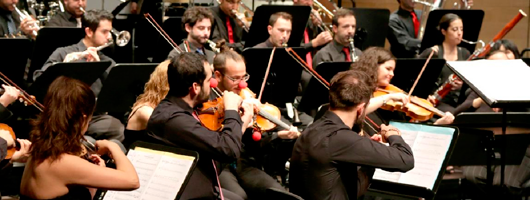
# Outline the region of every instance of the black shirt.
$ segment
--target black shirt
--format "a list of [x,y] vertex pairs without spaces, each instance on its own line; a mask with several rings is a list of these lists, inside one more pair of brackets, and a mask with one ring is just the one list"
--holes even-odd
[[[154,110],[148,122],[147,129],[153,133],[152,136],[159,140],[177,147],[198,152],[200,157],[191,177],[185,188],[181,199],[193,199],[198,198],[213,199],[217,197],[214,188],[217,184],[216,176],[222,171],[220,162],[229,163],[240,157],[242,132],[242,122],[238,112],[230,110],[225,112],[224,123],[224,127],[221,132],[211,131],[201,125],[201,123],[192,116],[193,110],[183,99],[168,95]],[[216,161],[217,172],[212,163],[212,159]]]
[[[67,55],[67,54],[75,52],[82,52],[88,49],[83,42],[83,38],[78,43],[73,45],[56,49],[48,59],[40,70],[35,70],[33,78],[35,80],[48,68],[52,65],[56,63],[63,62]],[[101,61],[111,61],[112,63],[111,65],[105,72],[102,76],[93,83],[91,87],[95,94],[97,96],[101,90],[103,83],[111,69],[114,67],[115,63],[111,58],[106,56],[100,51],[98,51],[98,55]],[[86,62],[86,58],[80,60],[77,62]]]
[[[308,127],[296,141],[291,159],[290,176],[290,191],[307,200],[321,200],[332,199],[336,200],[347,199],[356,199],[360,188],[366,188],[375,170],[369,167],[381,168],[388,171],[394,171],[407,172],[415,166],[412,151],[400,136],[392,136],[388,138],[390,146],[373,141],[366,137],[360,136],[349,128],[335,113],[328,111],[323,116]],[[364,166],[359,174],[357,170],[359,166]]]
[[212,24],[210,38],[212,41],[216,42],[222,39],[226,41],[227,46],[241,53],[244,47],[243,36],[244,32],[243,28],[236,23],[234,19],[228,16],[229,21],[232,28],[234,43],[229,43],[228,29],[226,25],[227,15],[218,7],[220,6],[210,7],[214,16],[214,21]]
[[[388,40],[390,44],[390,49],[393,55],[398,58],[413,58],[417,55],[421,45],[421,41],[415,37],[415,32],[412,14],[408,11],[407,11],[400,8],[390,15],[389,24],[389,31],[387,35]],[[421,11],[414,10],[415,13],[419,20],[421,20]]]
[[[202,50],[202,51],[206,57],[208,62],[213,65],[213,61],[215,54],[214,52],[210,50],[203,47]],[[173,49],[169,54],[167,59],[171,59],[179,54],[177,51],[178,50]],[[189,52],[195,52],[200,53],[196,51],[198,48],[194,46],[191,42],[188,42],[189,46]],[[179,45],[180,49],[181,49],[186,52],[187,50],[187,48],[185,46],[185,42],[184,42]]]
[[[317,52],[313,59],[313,65],[312,65],[314,69],[322,62],[342,62],[346,61],[346,55],[343,51],[343,47],[348,47],[349,50],[349,46],[344,46],[340,44],[334,40],[333,41],[329,43]],[[362,53],[362,51],[357,48],[355,48],[355,55],[359,57]]]
[[46,25],[46,26],[51,27],[77,27],[78,22],[77,22],[76,18],[69,13],[67,12],[61,12],[57,14],[52,18],[50,20]]
[[267,40],[254,46],[253,48],[271,48],[275,46],[270,41],[268,38]]

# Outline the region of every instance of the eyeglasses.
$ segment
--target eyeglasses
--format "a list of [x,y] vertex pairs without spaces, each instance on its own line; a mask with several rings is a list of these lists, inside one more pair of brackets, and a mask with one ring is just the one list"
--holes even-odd
[[244,77],[238,78],[234,78],[227,75],[225,75],[228,79],[234,82],[234,83],[242,81],[248,81],[250,76],[248,73],[243,76]]

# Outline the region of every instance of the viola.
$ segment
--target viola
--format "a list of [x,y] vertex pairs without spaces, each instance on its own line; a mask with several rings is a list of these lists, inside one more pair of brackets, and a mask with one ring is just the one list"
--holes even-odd
[[[391,101],[380,107],[385,110],[405,112],[404,113],[408,116],[412,118],[411,121],[425,121],[431,119],[435,114],[441,117],[445,117],[445,113],[435,108],[432,103],[425,99],[414,96],[410,96],[410,102],[404,105],[400,102]],[[388,94],[397,93],[405,93],[404,91],[397,87],[391,84],[384,88],[378,88],[373,94],[374,97],[376,97]]]
[[16,136],[12,128],[6,124],[2,123],[0,123],[0,130],[8,131],[11,135],[14,140],[16,145],[15,147],[11,147],[7,149],[7,154],[5,158],[6,159],[11,159],[13,155],[16,151],[20,150],[20,145],[16,139]]

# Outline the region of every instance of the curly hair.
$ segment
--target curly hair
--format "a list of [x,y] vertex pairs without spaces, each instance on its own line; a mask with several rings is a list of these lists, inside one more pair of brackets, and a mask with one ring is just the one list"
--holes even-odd
[[378,75],[379,65],[380,65],[390,60],[396,60],[396,59],[389,50],[387,50],[381,47],[371,47],[366,49],[360,57],[359,55],[359,60],[351,65],[351,69],[357,71],[363,71],[369,74],[376,84],[378,81]]
[[94,93],[88,85],[78,80],[62,76],[52,82],[48,90],[44,100],[44,109],[35,121],[32,121],[33,129],[30,135],[30,139],[32,143],[30,150],[31,157],[36,163],[40,163],[47,159],[51,159],[51,162],[58,160],[62,154],[81,155],[83,150],[82,146],[83,132],[86,127],[94,111],[96,103],[96,97]]
[[170,60],[166,60],[158,65],[152,73],[149,80],[145,85],[144,89],[144,93],[138,96],[137,99],[132,108],[133,110],[141,106],[146,105],[153,107],[156,107],[167,94],[169,90],[169,86],[167,76],[167,71]]

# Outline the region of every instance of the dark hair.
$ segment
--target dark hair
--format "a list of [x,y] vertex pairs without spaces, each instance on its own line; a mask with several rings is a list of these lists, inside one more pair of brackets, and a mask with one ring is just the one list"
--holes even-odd
[[353,10],[347,9],[342,8],[338,10],[337,11],[332,19],[332,25],[338,26],[338,19],[344,17],[349,16],[353,16],[355,17]]
[[226,45],[224,39],[221,40],[217,42],[217,47],[220,48],[220,53],[216,54],[216,55],[213,62],[214,71],[218,71],[222,73],[222,74],[225,72],[226,62],[229,58],[230,59],[237,62],[244,62],[244,58],[239,54],[233,50],[232,50],[227,46]]
[[365,72],[361,71],[347,70],[349,71],[344,71],[337,74],[332,78],[329,93],[330,109],[337,110],[351,111],[354,107],[362,103],[367,103],[375,90],[376,86],[369,74]]
[[292,15],[286,12],[277,12],[273,14],[272,14],[269,19],[269,25],[272,26],[276,23],[279,18],[282,18],[288,21],[292,21]]
[[514,55],[515,59],[519,59],[520,57],[520,53],[517,46],[511,41],[506,39],[502,39],[495,42],[493,47],[492,47],[491,51],[498,50],[502,47],[500,46],[504,46],[505,50],[507,51],[511,51]]
[[88,27],[91,31],[96,31],[99,25],[100,21],[105,20],[111,21],[113,20],[113,16],[110,12],[103,10],[89,10],[85,12],[81,18],[82,26],[84,28]]
[[351,65],[351,69],[357,71],[362,71],[368,73],[374,80],[376,84],[378,81],[378,70],[380,65],[390,60],[396,60],[396,59],[389,50],[385,49],[381,47],[370,47],[364,51],[362,55],[359,56],[359,60]]
[[183,97],[189,94],[190,87],[195,83],[203,84],[206,77],[206,73],[204,67],[204,63],[208,61],[205,56],[190,52],[183,52],[172,58],[170,61],[167,72],[167,75],[169,87],[169,91],[168,95],[179,97]]
[[190,27],[193,27],[197,22],[202,20],[205,19],[209,19],[212,24],[214,22],[214,18],[212,13],[210,9],[205,7],[195,6],[194,7],[188,8],[184,13],[182,19],[182,26],[185,27],[185,24],[189,24]]
[[63,76],[61,76],[53,81],[48,90],[44,100],[44,110],[40,113],[35,121],[32,121],[33,129],[30,135],[30,139],[32,143],[30,150],[30,154],[32,158],[36,163],[40,163],[49,158],[53,162],[58,159],[61,154],[81,155],[82,149],[83,129],[94,112],[96,101],[96,96],[89,86],[81,81]]
[[497,49],[495,50],[491,50],[486,54],[484,58],[487,59],[488,59],[492,56],[499,53],[502,53],[506,55],[507,52],[503,50]]
[[446,30],[446,32],[448,28],[452,22],[459,19],[462,20],[458,15],[452,13],[448,13],[443,16],[442,17],[439,23],[437,28],[441,31],[442,30]]

